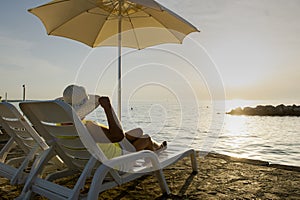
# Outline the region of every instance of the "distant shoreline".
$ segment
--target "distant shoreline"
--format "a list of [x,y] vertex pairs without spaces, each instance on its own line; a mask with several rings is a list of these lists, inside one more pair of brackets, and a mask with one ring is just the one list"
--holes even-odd
[[[1,100],[0,102],[23,102],[23,100]],[[27,101],[38,101],[36,100],[24,100]]]
[[1,102],[20,102],[24,100],[22,100],[1,100]]

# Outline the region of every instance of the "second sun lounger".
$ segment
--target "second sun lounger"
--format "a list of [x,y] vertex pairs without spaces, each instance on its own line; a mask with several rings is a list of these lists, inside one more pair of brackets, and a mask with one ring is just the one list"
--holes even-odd
[[[27,177],[27,173],[25,173],[25,170],[30,167],[30,162],[32,162],[35,157],[38,156],[38,153],[49,148],[46,143],[21,114],[14,105],[3,101],[0,105],[0,123],[6,135],[7,133],[10,137],[10,138],[5,145],[1,150],[0,155],[0,175],[10,180],[11,185],[17,184],[21,184],[25,182],[25,178]],[[15,147],[19,148],[23,152],[23,156],[19,156],[11,158],[6,157],[11,151]],[[63,162],[57,158],[54,158],[53,163],[54,164],[52,169],[58,169],[64,167]]]

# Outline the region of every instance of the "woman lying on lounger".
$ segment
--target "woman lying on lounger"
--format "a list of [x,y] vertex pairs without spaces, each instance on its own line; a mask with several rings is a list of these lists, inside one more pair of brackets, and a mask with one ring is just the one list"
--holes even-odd
[[[124,133],[121,124],[116,115],[113,109],[109,97],[101,97],[97,95],[87,95],[85,88],[80,86],[74,85],[70,85],[65,88],[63,94],[63,98],[58,98],[69,104],[73,107],[77,114],[82,120],[92,136],[98,144],[107,157],[111,158],[122,154],[122,150],[119,143],[121,141],[125,138],[135,147],[136,151],[144,150],[161,151],[167,147],[167,142],[165,141],[161,144],[156,142],[148,135],[143,133],[143,131],[141,128],[137,128]],[[93,121],[88,120],[84,120],[84,117],[98,107],[100,104],[105,112],[107,119],[108,123],[108,127]],[[107,138],[111,143],[107,143]]]

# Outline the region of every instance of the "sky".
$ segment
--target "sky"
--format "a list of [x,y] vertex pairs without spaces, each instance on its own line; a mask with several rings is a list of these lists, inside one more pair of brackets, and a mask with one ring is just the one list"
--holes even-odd
[[[201,31],[192,33],[186,37],[182,44],[165,44],[147,48],[142,50],[123,48],[122,53],[123,74],[122,87],[125,98],[148,99],[184,99],[188,98],[207,99],[217,98],[255,100],[259,99],[283,101],[293,103],[300,101],[300,0],[294,0],[192,0],[158,0],[161,4],[187,20]],[[99,47],[93,49],[81,43],[72,40],[54,36],[48,36],[44,27],[38,18],[26,11],[49,1],[35,1],[2,0],[0,8],[0,95],[3,99],[7,93],[8,99],[22,99],[23,84],[26,88],[26,99],[51,99],[62,95],[63,89],[68,85],[74,83],[85,86],[90,93],[98,93],[105,95],[114,96],[116,89],[117,47]]]

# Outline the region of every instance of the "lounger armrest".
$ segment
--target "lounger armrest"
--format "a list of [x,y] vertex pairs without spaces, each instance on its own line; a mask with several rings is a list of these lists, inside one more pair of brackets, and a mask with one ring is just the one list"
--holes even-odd
[[138,160],[138,159],[149,158],[155,170],[157,170],[161,169],[161,168],[158,157],[153,151],[147,150],[143,150],[141,151],[132,153],[113,158],[102,163],[109,166],[115,166],[121,164],[134,162]]

